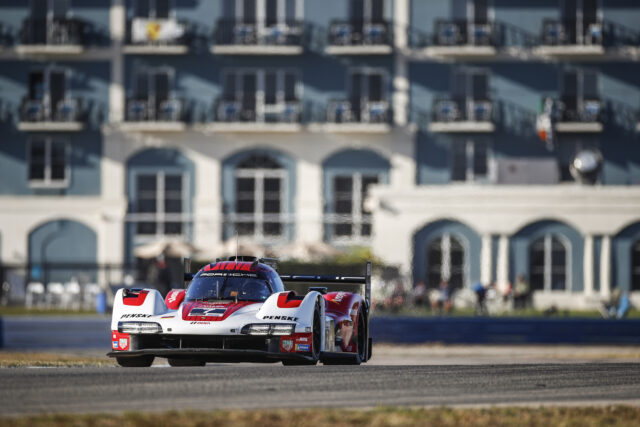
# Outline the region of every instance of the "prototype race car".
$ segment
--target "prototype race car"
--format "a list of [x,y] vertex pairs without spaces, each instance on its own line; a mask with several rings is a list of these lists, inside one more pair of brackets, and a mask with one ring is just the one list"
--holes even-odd
[[[370,359],[372,352],[372,340],[369,334],[369,318],[371,263],[367,262],[365,276],[354,277],[336,276],[281,276],[276,272],[274,260],[251,257],[232,257],[227,261],[218,261],[204,266],[195,275],[190,273],[190,263],[185,259],[185,282],[190,281],[186,289],[172,289],[163,300],[156,289],[119,289],[115,296],[111,326],[112,351],[106,355],[116,358],[119,365],[126,367],[143,367],[151,365],[155,357],[166,357],[171,366],[202,366],[209,362],[282,362],[286,365],[314,365],[319,361],[325,364],[359,364]],[[304,296],[292,290],[285,290],[285,282],[292,288],[303,289]],[[364,288],[364,296],[343,289]],[[328,287],[336,290],[327,293]]]

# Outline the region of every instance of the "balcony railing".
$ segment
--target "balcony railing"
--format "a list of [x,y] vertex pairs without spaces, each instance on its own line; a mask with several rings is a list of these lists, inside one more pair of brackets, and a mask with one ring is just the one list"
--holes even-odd
[[448,98],[439,98],[434,101],[432,111],[432,121],[439,122],[451,122],[470,121],[487,122],[492,120],[493,114],[493,103],[489,100],[456,100]]
[[390,29],[390,25],[386,22],[340,21],[333,21],[330,26],[328,42],[330,46],[363,46],[386,45],[390,45],[392,35]]
[[494,33],[494,27],[493,23],[476,23],[465,21],[448,21],[440,20],[436,22],[436,29],[434,37],[434,44],[437,46],[458,46],[463,45],[486,46],[490,46],[495,44]]
[[144,99],[127,99],[126,117],[126,121],[133,122],[180,122],[184,121],[184,117],[181,99],[167,99],[159,101]]
[[20,121],[23,122],[75,122],[80,121],[80,107],[81,103],[79,99],[75,98],[69,98],[59,101],[54,107],[48,102],[40,100],[25,99],[22,104],[20,111]]
[[301,119],[301,103],[297,100],[289,100],[274,104],[268,104],[264,105],[259,108],[255,105],[249,106],[243,105],[242,101],[231,99],[218,99],[214,104],[214,122],[237,123],[275,123],[290,124],[299,123]]
[[77,19],[55,19],[51,20],[45,19],[33,19],[29,18],[24,20],[20,35],[21,44],[26,45],[42,45],[65,46],[82,46],[84,43],[84,22]]
[[254,23],[238,23],[237,21],[223,20],[219,20],[214,31],[214,45],[230,46],[302,46],[304,31],[304,27],[302,22],[294,21],[283,24],[279,24],[264,26],[259,26]]
[[601,99],[593,98],[578,100],[574,97],[561,97],[561,99],[557,101],[559,116],[559,121],[570,122],[580,122],[584,123],[597,122],[602,122],[602,104],[600,100]]
[[575,20],[568,20],[560,21],[547,19],[543,21],[543,25],[541,39],[543,45],[550,46],[582,45],[591,46],[601,46],[603,43],[603,27],[602,23],[594,23],[586,24],[582,31],[579,31]]
[[326,114],[326,122],[337,124],[361,123],[366,124],[389,124],[391,119],[389,105],[387,101],[375,101],[363,100],[357,105],[353,105],[351,101],[347,100],[331,100],[328,104]]

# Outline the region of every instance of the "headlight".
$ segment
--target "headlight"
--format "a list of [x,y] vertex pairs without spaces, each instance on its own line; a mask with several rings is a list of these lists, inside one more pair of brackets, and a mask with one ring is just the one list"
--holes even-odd
[[162,328],[160,324],[152,322],[119,322],[118,327],[118,331],[122,333],[137,334],[147,334],[160,333],[162,332]]
[[241,331],[242,334],[255,335],[292,335],[295,331],[295,324],[250,324],[244,326]]

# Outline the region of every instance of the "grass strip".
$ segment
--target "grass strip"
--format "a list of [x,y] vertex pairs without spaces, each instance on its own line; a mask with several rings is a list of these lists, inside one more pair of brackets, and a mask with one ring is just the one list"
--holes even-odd
[[148,427],[179,426],[183,427],[196,426],[200,427],[221,425],[274,427],[287,426],[459,426],[600,426],[636,426],[640,417],[640,408],[636,407],[618,405],[602,407],[554,407],[522,408],[518,407],[475,409],[456,409],[446,408],[423,409],[388,407],[379,407],[372,410],[324,409],[284,410],[235,410],[204,412],[200,411],[173,411],[158,413],[135,413],[129,412],[119,415],[96,414],[86,415],[74,415],[64,414],[31,416],[16,418],[0,418],[0,425],[13,427],[32,426],[43,426]]
[[75,367],[98,366],[115,366],[115,360],[107,357],[92,357],[62,354],[40,352],[36,353],[28,352],[20,352],[0,351],[0,368],[29,367],[27,366],[46,367]]

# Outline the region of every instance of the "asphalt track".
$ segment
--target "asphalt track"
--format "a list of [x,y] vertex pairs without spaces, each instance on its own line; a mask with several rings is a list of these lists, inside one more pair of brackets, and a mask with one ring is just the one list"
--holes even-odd
[[286,367],[279,365],[210,365],[198,368],[18,368],[0,369],[0,414],[7,416],[40,413],[68,412],[81,413],[194,409],[201,410],[245,408],[370,407],[380,405],[451,406],[538,405],[546,404],[587,405],[617,403],[640,405],[640,363],[548,363],[542,364],[462,365],[389,365]]

